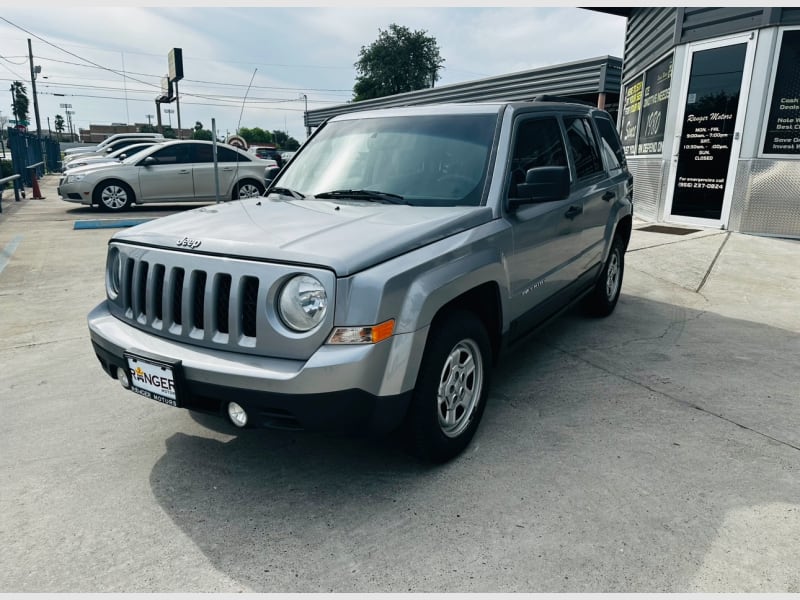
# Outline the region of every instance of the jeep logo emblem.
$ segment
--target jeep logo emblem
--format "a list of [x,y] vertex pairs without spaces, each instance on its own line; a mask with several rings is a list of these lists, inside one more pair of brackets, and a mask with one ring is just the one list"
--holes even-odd
[[193,249],[197,248],[202,244],[201,240],[197,240],[185,237],[177,242],[176,245],[179,247],[183,247]]

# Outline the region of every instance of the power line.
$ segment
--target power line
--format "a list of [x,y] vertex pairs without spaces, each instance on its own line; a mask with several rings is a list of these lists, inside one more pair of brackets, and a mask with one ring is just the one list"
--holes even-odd
[[[127,74],[119,72],[113,69],[101,65],[63,48],[20,26],[12,22],[4,17],[0,16],[0,20],[4,21],[10,25],[25,32],[46,44],[55,48],[78,59],[96,66],[98,68],[114,73],[123,77],[127,77]],[[160,91],[160,85],[157,85],[142,81],[132,77],[128,77],[133,80],[143,84],[154,87]]]
[[[263,86],[253,85],[252,89],[265,89],[295,91],[312,91],[335,92],[352,93],[352,89],[310,88],[283,87],[277,86]],[[244,84],[208,81],[183,78],[183,82],[197,83],[221,86],[238,87],[248,87]],[[73,62],[71,61],[65,61],[49,57],[37,56],[37,60],[42,61],[49,61],[76,66],[87,68],[103,68]],[[148,77],[151,77],[160,79],[164,75],[158,75],[129,71],[125,71],[126,75],[131,74]]]

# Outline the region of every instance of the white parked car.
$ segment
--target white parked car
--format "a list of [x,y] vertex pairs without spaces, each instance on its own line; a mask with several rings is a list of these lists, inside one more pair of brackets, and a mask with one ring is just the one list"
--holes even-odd
[[116,163],[125,158],[131,156],[144,149],[150,147],[159,142],[154,141],[141,142],[127,145],[107,154],[103,153],[93,153],[77,155],[64,165],[64,171],[91,164]]
[[[63,200],[88,205],[96,205],[106,210],[117,211],[127,209],[134,203],[212,201],[216,199],[212,142],[196,140],[176,140],[157,144],[117,163],[90,165],[71,170],[60,182],[58,192]],[[266,162],[230,145],[217,143],[219,194],[225,200],[259,196],[264,193]]]
[[161,134],[153,133],[122,133],[112,135],[96,145],[90,146],[79,146],[68,149],[64,151],[64,155],[68,158],[75,155],[102,151],[110,144],[120,139],[127,138],[138,140],[151,139],[162,141],[166,138]]

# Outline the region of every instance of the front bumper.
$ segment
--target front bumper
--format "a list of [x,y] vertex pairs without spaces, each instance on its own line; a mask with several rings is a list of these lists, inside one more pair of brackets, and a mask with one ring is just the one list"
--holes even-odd
[[[77,202],[86,205],[91,205],[92,201],[92,197],[91,190],[88,190],[81,182],[73,183],[65,183],[62,181],[57,188],[57,192],[63,200],[70,202]],[[62,178],[63,180],[67,178]]]
[[405,416],[415,377],[408,370],[408,361],[400,358],[404,352],[415,351],[421,333],[423,345],[426,331],[398,335],[374,345],[322,346],[306,361],[261,357],[199,347],[158,337],[131,326],[111,315],[104,301],[88,314],[88,324],[95,353],[107,374],[114,378],[118,367],[126,367],[124,352],[158,357],[168,361],[180,360],[182,381],[182,407],[225,416],[228,402],[235,401],[247,411],[254,425],[316,430],[387,432],[398,426]]

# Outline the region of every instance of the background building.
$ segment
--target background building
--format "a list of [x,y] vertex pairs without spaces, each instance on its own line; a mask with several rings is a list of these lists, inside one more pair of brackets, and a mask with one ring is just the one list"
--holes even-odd
[[720,228],[767,235],[800,237],[800,8],[746,7],[726,8],[632,8],[596,9],[628,18],[624,54],[622,107],[617,121],[634,176],[635,211],[638,216],[650,220]]

